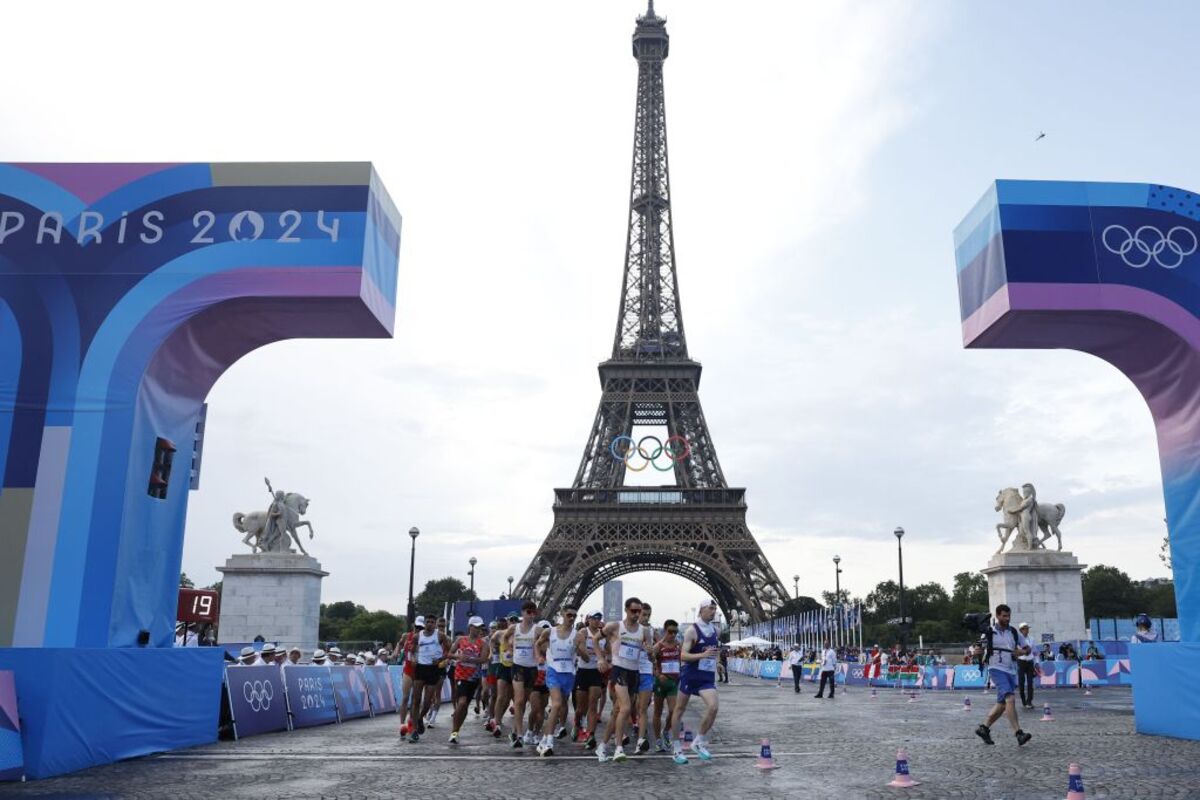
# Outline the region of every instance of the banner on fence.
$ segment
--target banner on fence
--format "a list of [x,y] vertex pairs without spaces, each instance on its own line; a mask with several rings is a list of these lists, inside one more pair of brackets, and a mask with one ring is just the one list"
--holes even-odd
[[399,665],[393,665],[388,667],[388,674],[389,680],[392,690],[397,702],[398,707],[404,705],[407,700],[404,692],[403,683],[403,667]]
[[986,686],[987,678],[985,671],[974,665],[958,665],[953,668],[952,688],[957,689],[966,689],[977,688],[981,689]]
[[[373,716],[385,713],[391,713],[397,711],[397,699],[388,675],[388,667],[385,665],[365,666],[362,671]],[[447,685],[452,681],[446,681]]]
[[333,666],[329,669],[339,716],[342,721],[349,719],[369,716],[371,712],[366,685],[362,675],[355,666]]
[[226,682],[235,735],[238,739],[264,733],[288,730],[288,721],[286,698],[279,667],[274,665],[245,666],[241,665],[228,665],[226,669]]
[[338,722],[336,703],[329,667],[313,665],[290,665],[283,669],[284,682],[293,729],[320,725]]
[[14,677],[13,671],[0,671],[0,781],[19,781],[24,775],[24,762],[20,722],[17,706]]

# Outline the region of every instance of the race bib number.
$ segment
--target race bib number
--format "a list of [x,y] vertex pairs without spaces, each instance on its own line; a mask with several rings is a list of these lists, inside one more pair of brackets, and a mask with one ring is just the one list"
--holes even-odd
[[628,661],[636,661],[639,659],[641,652],[641,648],[635,645],[622,643],[619,648],[619,657]]
[[703,671],[716,672],[716,658],[702,658],[699,662],[699,670]]
[[664,674],[679,674],[680,670],[680,664],[676,661],[668,661],[666,662],[662,662],[661,667],[661,672]]
[[533,649],[532,645],[522,645],[515,648],[515,655],[523,660],[528,660],[533,658]]

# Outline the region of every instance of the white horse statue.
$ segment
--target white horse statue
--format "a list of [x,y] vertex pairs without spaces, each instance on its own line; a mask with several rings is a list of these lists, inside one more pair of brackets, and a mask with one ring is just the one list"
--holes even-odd
[[[1003,514],[1003,521],[995,526],[1001,543],[997,553],[1003,552],[1014,529],[1019,532],[1012,550],[1025,550],[1044,549],[1044,543],[1052,536],[1057,537],[1057,550],[1062,551],[1061,533],[1058,527],[1065,515],[1065,506],[1061,504],[1045,504],[1036,502],[1036,491],[1031,484],[1024,484],[1025,496],[1014,487],[1003,488],[997,495],[995,509]],[[1038,537],[1039,528],[1043,536]]]
[[236,530],[245,534],[242,543],[251,547],[252,552],[293,552],[288,541],[289,535],[303,554],[308,555],[301,542],[297,529],[303,526],[308,526],[310,539],[315,535],[310,522],[299,518],[307,512],[309,499],[300,494],[272,490],[269,479],[264,479],[274,501],[266,512],[234,513],[233,524]]

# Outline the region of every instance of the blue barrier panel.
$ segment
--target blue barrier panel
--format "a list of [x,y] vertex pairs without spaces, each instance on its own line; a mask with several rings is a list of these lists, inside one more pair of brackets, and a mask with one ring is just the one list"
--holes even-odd
[[771,660],[761,662],[759,677],[765,679],[778,679],[780,676],[782,662]]
[[337,712],[332,683],[329,673],[329,667],[313,665],[295,665],[284,667],[283,672],[289,709],[292,716],[292,729],[321,725],[338,722]]
[[11,781],[20,780],[24,775],[24,760],[21,739],[20,720],[18,712],[14,676],[11,671],[0,671],[0,781]]
[[954,667],[953,686],[954,689],[969,689],[974,688],[981,689],[985,687],[986,683],[986,675],[984,671],[973,665],[959,665]]
[[399,707],[404,705],[408,699],[405,693],[403,683],[403,667],[398,665],[393,665],[388,667],[388,675],[393,694],[397,701],[397,706]]
[[13,670],[19,699],[26,775],[37,780],[123,759],[212,742],[217,738],[223,665],[221,648],[209,647],[171,648],[0,648],[0,669]]
[[394,713],[397,709],[397,699],[389,678],[387,665],[364,666],[362,673],[367,689],[373,716],[385,713]]
[[342,721],[349,719],[369,716],[371,711],[365,682],[361,673],[357,667],[347,666],[332,666],[330,670],[339,716]]
[[1139,644],[1130,648],[1131,667],[1138,678],[1133,684],[1135,723],[1137,732],[1193,739],[1200,733],[1200,683],[1194,679],[1195,665],[1200,657],[1200,642],[1173,642],[1171,643]]
[[241,665],[226,666],[226,682],[236,738],[243,738],[264,733],[288,730],[287,703],[280,668],[274,665],[245,666]]

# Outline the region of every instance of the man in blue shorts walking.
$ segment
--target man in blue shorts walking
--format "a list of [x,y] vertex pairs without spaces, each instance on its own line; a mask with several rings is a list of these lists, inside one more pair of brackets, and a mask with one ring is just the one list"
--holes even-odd
[[[672,732],[676,732],[685,712],[690,697],[699,695],[705,704],[705,711],[702,717],[698,732],[691,745],[692,751],[703,760],[711,760],[707,736],[713,725],[718,711],[718,694],[715,684],[719,644],[717,627],[713,622],[717,608],[715,601],[709,598],[701,602],[698,613],[699,620],[685,632],[681,646],[681,676],[678,695],[669,728]],[[676,737],[673,746],[673,762],[680,765],[689,763],[683,751],[683,743]]]
[[994,744],[989,727],[1002,716],[1006,716],[1014,732],[1019,746],[1026,744],[1033,736],[1020,728],[1015,707],[1015,695],[1017,687],[1016,669],[1016,658],[1029,653],[1031,649],[1027,640],[1020,632],[1010,627],[1011,609],[1003,604],[996,607],[993,625],[985,635],[986,645],[984,656],[991,681],[997,690],[996,705],[990,710],[984,723],[978,726],[975,732],[986,744]]

